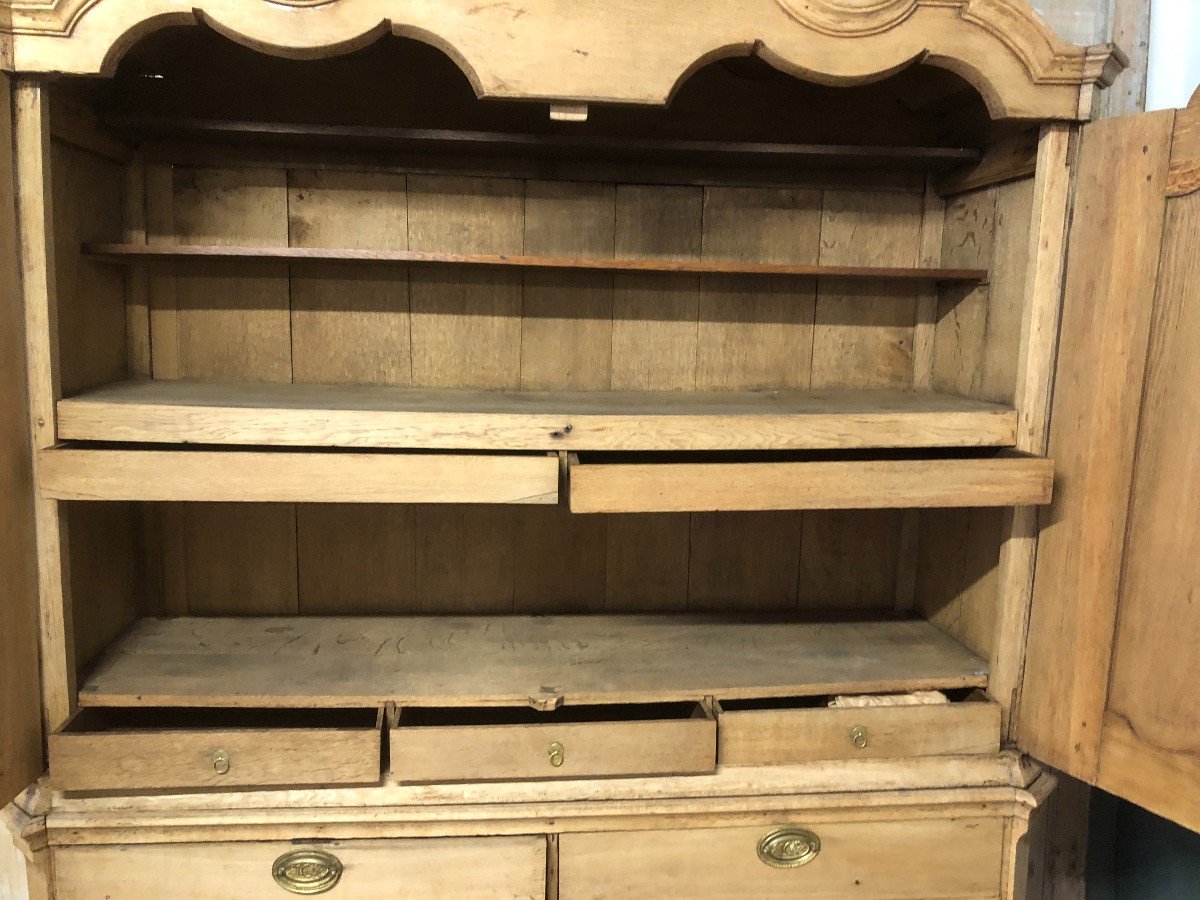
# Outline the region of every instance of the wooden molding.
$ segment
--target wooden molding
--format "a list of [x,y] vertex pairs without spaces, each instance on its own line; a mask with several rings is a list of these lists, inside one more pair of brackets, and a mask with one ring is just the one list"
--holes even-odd
[[24,72],[111,73],[126,50],[144,36],[168,25],[205,23],[231,39],[264,52],[292,58],[326,57],[358,49],[389,33],[419,40],[443,50],[463,69],[480,97],[546,100],[571,103],[614,102],[662,105],[694,70],[723,57],[757,55],[784,71],[822,84],[851,84],[872,81],[919,61],[952,70],[974,84],[996,118],[1076,119],[1095,86],[1107,86],[1126,63],[1126,56],[1112,45],[1074,46],[1061,41],[1023,0],[765,0],[710,0],[681,7],[650,7],[639,16],[615,15],[606,0],[528,0],[522,5],[455,0],[434,4],[402,4],[395,0],[78,0],[12,0],[10,25],[0,28],[13,34],[12,68]]

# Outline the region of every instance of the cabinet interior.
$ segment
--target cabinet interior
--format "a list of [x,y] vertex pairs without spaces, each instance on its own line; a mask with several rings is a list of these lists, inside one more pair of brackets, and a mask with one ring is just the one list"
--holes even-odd
[[[519,646],[554,643],[543,620],[611,633],[649,621],[657,652],[671,656],[670,629],[699,628],[709,663],[736,667],[737,628],[763,628],[780,641],[776,664],[755,689],[725,675],[607,698],[619,702],[681,702],[985,687],[997,618],[998,562],[1012,512],[985,489],[944,509],[934,498],[891,509],[885,501],[825,501],[885,508],[740,509],[736,490],[711,508],[656,512],[573,513],[572,470],[631,462],[749,465],[801,461],[929,464],[925,480],[937,482],[940,461],[1001,459],[1014,442],[1033,190],[1032,173],[965,191],[946,187],[986,146],[1020,132],[989,121],[980,97],[951,72],[915,65],[878,84],[841,88],[802,83],[752,58],[719,60],[691,74],[666,109],[593,105],[585,122],[551,122],[545,104],[479,101],[454,63],[434,48],[393,37],[341,58],[301,62],[261,56],[201,29],[165,29],[128,52],[112,80],[61,79],[52,86],[50,170],[64,441],[78,450],[212,454],[214,459],[303,450],[317,460],[408,452],[553,459],[552,484],[537,503],[362,503],[340,462],[318,470],[345,502],[229,502],[218,462],[174,490],[223,501],[145,498],[132,482],[118,499],[65,502],[75,659],[84,704],[117,705],[154,694],[157,674],[104,695],[103,673],[138,678],[127,663],[146,628],[168,643],[209,627],[224,633],[209,680],[171,701],[202,708],[231,702],[218,685],[238,681],[239,648],[270,640],[273,626],[319,647],[317,630],[394,640],[410,617],[487,616]],[[517,704],[488,681],[505,653],[453,656],[463,686],[446,705]],[[828,643],[877,661],[873,676],[842,676]],[[322,674],[329,706],[388,701],[388,695],[340,697],[335,667]],[[585,659],[563,671],[560,693],[572,704]],[[230,249],[193,259],[167,255],[177,244]],[[373,622],[306,626],[302,617],[365,617]],[[371,254],[441,253],[440,261],[369,258]],[[340,686],[381,671],[363,657]],[[302,661],[271,674],[305,686]],[[849,267],[812,275],[753,267]],[[455,618],[429,625],[451,647]],[[267,458],[251,480],[284,479]],[[321,258],[321,250],[362,251],[363,258]],[[392,438],[354,422],[375,415]],[[513,256],[575,263],[507,265]],[[602,690],[575,702],[606,703]],[[503,488],[506,474],[479,477]]]

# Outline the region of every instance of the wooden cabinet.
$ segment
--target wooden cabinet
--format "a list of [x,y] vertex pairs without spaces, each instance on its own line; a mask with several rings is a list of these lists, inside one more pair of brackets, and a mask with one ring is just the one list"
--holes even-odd
[[[13,0],[0,18],[13,112],[0,219],[20,250],[7,308],[2,359],[5,622],[3,668],[4,784],[13,794],[42,771],[40,724],[48,733],[49,777],[9,808],[18,843],[66,896],[162,896],[161,872],[185,871],[170,896],[256,896],[316,886],[349,896],[843,896],[1010,896],[1020,892],[1019,842],[1052,785],[1041,760],[1195,825],[1194,775],[1195,712],[1188,693],[1159,687],[1183,679],[1195,635],[1192,475],[1198,438],[1190,421],[1198,108],[1085,125],[1088,109],[1124,64],[1119,50],[1063,44],[1021,0],[970,5],[725,0],[622,17],[606,3],[399,4],[391,0],[194,4]],[[286,885],[271,874],[291,852],[293,876],[338,883]]]

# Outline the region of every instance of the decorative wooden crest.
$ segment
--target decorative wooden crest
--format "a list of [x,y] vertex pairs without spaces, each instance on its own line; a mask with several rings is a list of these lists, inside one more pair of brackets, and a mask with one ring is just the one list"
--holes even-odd
[[11,7],[10,24],[0,24],[0,36],[11,34],[10,69],[29,72],[110,73],[127,49],[147,34],[168,25],[205,23],[236,41],[268,53],[295,58],[330,56],[360,48],[388,33],[419,39],[446,52],[465,72],[480,96],[565,102],[666,103],[678,85],[699,67],[722,57],[757,55],[781,70],[824,84],[851,84],[876,80],[914,63],[950,68],[977,87],[995,118],[1085,119],[1095,87],[1105,87],[1127,62],[1112,45],[1081,47],[1063,43],[1022,0],[668,0],[644,6],[636,17],[607,0],[0,0],[0,23],[4,23],[3,6]]

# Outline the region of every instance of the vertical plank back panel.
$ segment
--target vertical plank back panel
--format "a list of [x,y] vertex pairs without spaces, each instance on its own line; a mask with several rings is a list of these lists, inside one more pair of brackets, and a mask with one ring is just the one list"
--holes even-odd
[[[408,384],[411,380],[411,336],[407,270],[403,268],[330,263],[304,263],[291,266],[292,365],[295,381],[331,384]],[[303,614],[354,614],[383,613],[407,608],[414,595],[413,513],[411,508],[301,505],[297,507],[298,607]],[[408,249],[407,177],[402,174],[353,171],[295,170],[288,173],[288,244],[299,247],[348,247],[358,249]]]
[[[611,383],[613,281],[612,273],[525,272],[521,360],[521,386],[532,389],[606,389]],[[551,508],[527,506],[517,509],[514,603],[517,612],[581,612],[602,610],[605,601],[607,517],[572,515],[564,504]],[[612,257],[615,245],[615,188],[612,184],[530,181],[525,190],[524,253],[536,255]]]
[[[273,381],[292,380],[289,280],[286,266],[279,263],[180,264],[169,272],[161,272],[151,282],[151,344],[154,377]],[[167,609],[195,614],[283,614],[297,612],[295,508],[291,505],[185,504],[163,507],[164,562]],[[182,243],[287,245],[288,237],[286,177],[282,170],[266,169],[176,169],[170,173],[170,192],[166,191],[165,173],[148,174],[147,222],[154,239],[171,239]]]

